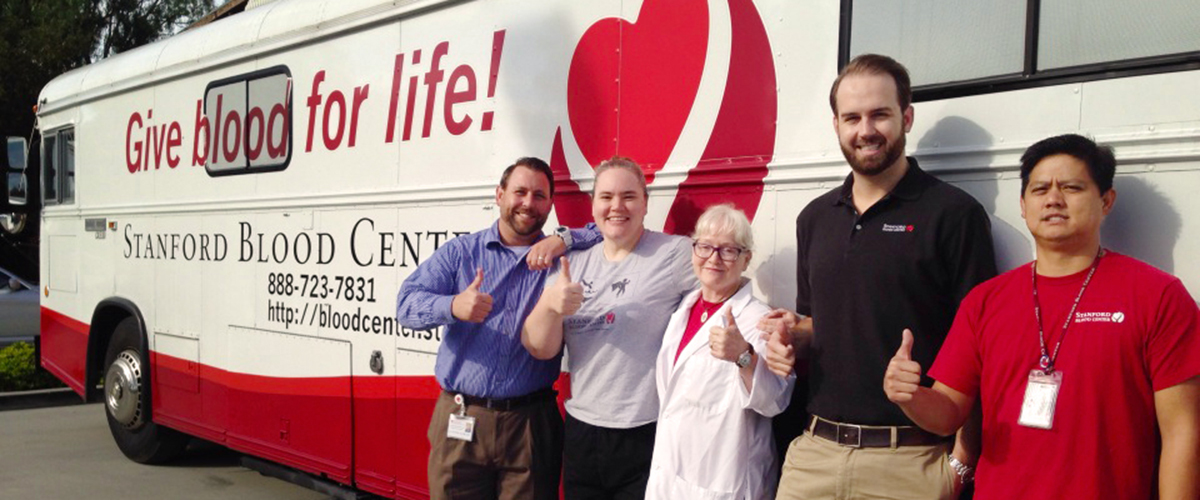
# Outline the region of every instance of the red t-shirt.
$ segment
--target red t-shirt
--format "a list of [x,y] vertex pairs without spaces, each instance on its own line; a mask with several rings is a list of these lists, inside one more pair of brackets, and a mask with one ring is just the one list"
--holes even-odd
[[[1029,498],[1144,499],[1151,498],[1157,479],[1158,439],[1153,392],[1176,385],[1200,374],[1200,312],[1180,280],[1134,259],[1109,251],[1102,259],[1076,311],[1054,366],[1063,374],[1051,430],[1025,427],[1017,423],[1030,371],[1038,366],[1040,347],[1033,308],[1031,268],[1026,264],[978,286],[963,300],[951,330],[929,374],[938,381],[965,394],[978,396],[983,412],[982,452],[977,470],[977,500]],[[1037,277],[1048,353],[1053,351],[1063,333],[1063,324],[1088,270],[1060,278]]]
[[[706,319],[716,314],[724,314],[722,307],[725,302],[713,303],[706,302],[702,298],[698,298],[691,310],[689,315],[689,319],[682,336],[675,357],[676,362],[682,352],[703,325]],[[705,311],[709,314],[703,318]]]

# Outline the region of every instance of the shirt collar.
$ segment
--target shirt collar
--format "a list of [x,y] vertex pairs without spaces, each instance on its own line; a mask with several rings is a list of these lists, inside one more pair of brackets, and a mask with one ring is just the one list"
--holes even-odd
[[[486,248],[499,248],[505,246],[500,237],[499,224],[499,220],[497,220],[483,233],[483,241]],[[530,246],[538,242],[546,236],[544,234],[540,234]]]
[[[887,197],[895,197],[910,201],[918,198],[929,183],[930,175],[921,169],[916,158],[909,156],[907,159],[909,167],[905,174],[892,190]],[[852,193],[854,177],[852,172],[846,178],[841,188],[839,197],[834,201],[834,205],[852,205]]]
[[503,245],[500,236],[498,225],[499,221],[497,220],[485,231],[482,238],[483,240],[484,246],[489,248]]

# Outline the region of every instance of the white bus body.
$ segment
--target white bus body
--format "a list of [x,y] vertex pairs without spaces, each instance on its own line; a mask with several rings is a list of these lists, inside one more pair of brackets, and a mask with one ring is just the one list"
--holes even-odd
[[[165,440],[173,429],[376,494],[406,498],[425,497],[426,427],[438,388],[432,374],[441,331],[412,331],[394,323],[396,290],[413,269],[449,238],[486,227],[497,219],[493,192],[502,169],[522,155],[550,160],[559,178],[554,223],[587,223],[591,165],[615,153],[632,157],[652,172],[649,228],[686,233],[703,206],[726,199],[751,212],[757,245],[751,270],[759,295],[778,307],[794,304],[795,217],[808,202],[841,182],[849,172],[834,136],[827,92],[839,69],[839,37],[846,37],[847,3],[776,0],[499,0],[449,1],[312,0],[275,2],[65,74],[45,87],[37,117],[44,147],[41,258],[42,363],[83,396],[108,372],[107,398],[126,406],[116,420],[139,428],[113,431],[126,446],[153,446],[134,439],[152,423]],[[1032,244],[1019,213],[1017,159],[1027,145],[1053,134],[1083,133],[1116,147],[1119,164],[1117,208],[1103,229],[1105,245],[1177,274],[1194,294],[1199,286],[1200,223],[1200,72],[1194,66],[1091,76],[919,102],[908,146],[924,168],[972,193],[991,213],[1000,267],[1005,270],[1032,259]],[[138,340],[127,345],[134,358],[107,363],[115,329],[128,317]],[[131,388],[150,393],[149,408],[128,408]],[[113,388],[121,376],[145,383]]]

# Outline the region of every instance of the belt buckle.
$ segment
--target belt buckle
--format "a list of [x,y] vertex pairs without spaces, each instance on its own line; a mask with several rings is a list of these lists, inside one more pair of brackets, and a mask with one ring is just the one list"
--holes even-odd
[[498,399],[488,399],[487,408],[498,411],[511,411],[515,405],[516,398],[510,398]]
[[858,425],[837,423],[837,444],[854,448],[861,448],[861,441],[862,427]]

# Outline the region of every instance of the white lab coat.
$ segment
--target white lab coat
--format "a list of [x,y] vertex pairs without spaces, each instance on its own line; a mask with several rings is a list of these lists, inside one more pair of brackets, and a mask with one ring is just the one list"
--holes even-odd
[[[759,320],[771,309],[753,296],[749,280],[744,280],[742,288],[705,323],[675,360],[691,309],[699,297],[699,289],[686,296],[669,322],[656,363],[656,375],[660,406],[656,437],[646,498],[666,500],[743,499],[774,499],[779,470],[775,455],[770,418],[782,412],[789,402],[795,381],[794,374],[784,379],[770,372],[760,354],[765,352],[768,336],[756,328]],[[760,355],[750,391],[745,390],[736,364],[712,356],[709,345],[710,328],[722,325],[726,308],[731,308],[740,332]]]

